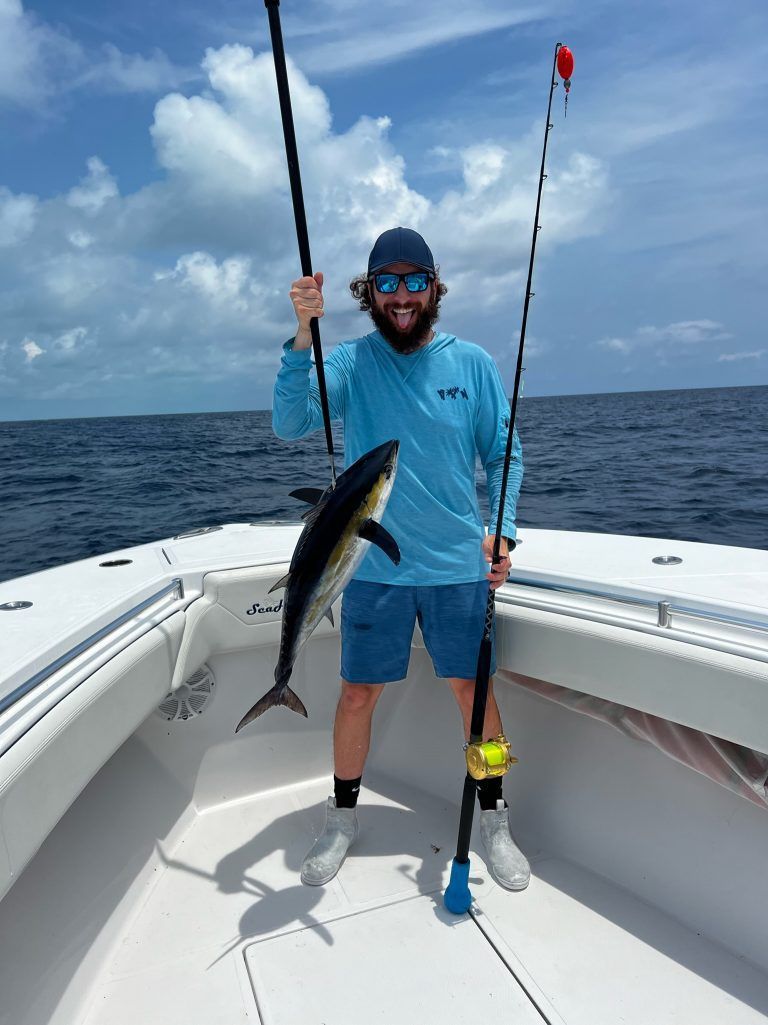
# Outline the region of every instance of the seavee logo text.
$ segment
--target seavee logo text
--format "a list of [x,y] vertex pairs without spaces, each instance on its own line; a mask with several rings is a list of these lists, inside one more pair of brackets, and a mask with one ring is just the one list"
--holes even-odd
[[246,610],[246,614],[249,615],[259,614],[271,612],[281,612],[283,604],[283,599],[281,598],[277,604],[264,606],[257,602],[253,604],[252,608]]

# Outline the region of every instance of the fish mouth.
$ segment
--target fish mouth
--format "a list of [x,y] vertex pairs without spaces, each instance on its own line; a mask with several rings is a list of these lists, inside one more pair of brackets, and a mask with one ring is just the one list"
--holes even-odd
[[[400,443],[398,439],[391,439],[380,444],[360,458],[358,462],[360,466],[360,471],[364,476],[366,490],[376,489],[377,482],[391,481],[397,471],[398,455]],[[353,468],[348,466],[340,480],[350,473]]]
[[396,471],[399,451],[399,440],[395,439],[390,442],[390,449],[389,456],[385,464],[384,469],[385,478],[389,480]]

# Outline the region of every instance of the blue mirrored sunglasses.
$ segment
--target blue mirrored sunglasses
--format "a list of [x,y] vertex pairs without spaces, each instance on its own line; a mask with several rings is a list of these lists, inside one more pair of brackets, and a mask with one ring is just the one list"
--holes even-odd
[[382,293],[395,293],[399,286],[400,280],[404,281],[407,291],[412,293],[421,292],[427,289],[429,280],[434,276],[427,272],[410,272],[405,274],[387,273],[380,273],[372,276],[377,290]]

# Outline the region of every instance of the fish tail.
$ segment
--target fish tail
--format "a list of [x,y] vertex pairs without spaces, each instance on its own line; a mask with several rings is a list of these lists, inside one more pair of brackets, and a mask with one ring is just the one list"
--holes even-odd
[[255,704],[246,713],[235,728],[235,734],[270,708],[282,705],[307,718],[308,714],[304,704],[295,692],[289,687],[287,681],[291,675],[290,670],[286,673],[282,673],[273,687]]
[[296,693],[288,686],[286,686],[280,703],[284,705],[293,711],[308,718],[308,713],[303,703]]

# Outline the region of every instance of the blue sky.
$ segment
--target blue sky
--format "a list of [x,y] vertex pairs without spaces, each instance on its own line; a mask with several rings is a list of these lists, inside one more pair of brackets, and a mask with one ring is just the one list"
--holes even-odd
[[[577,62],[566,121],[557,89],[525,363],[527,395],[767,384],[768,352],[762,306],[766,261],[766,135],[763,129],[768,17],[763,3],[599,3],[429,0],[375,4],[362,0],[284,0],[281,6],[315,268],[326,271],[325,348],[369,329],[346,291],[379,231],[399,222],[419,229],[430,242],[448,288],[440,326],[489,349],[512,386],[552,51],[557,39],[571,46]],[[298,261],[263,3],[223,2],[114,5],[74,0],[30,4],[0,0],[0,419],[267,408],[281,343],[294,329],[287,292]]]

